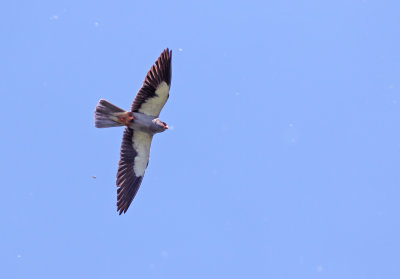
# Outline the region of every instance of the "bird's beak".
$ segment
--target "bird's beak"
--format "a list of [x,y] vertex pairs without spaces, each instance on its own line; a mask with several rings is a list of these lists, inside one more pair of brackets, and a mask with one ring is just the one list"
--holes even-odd
[[168,125],[166,123],[165,125],[165,129],[168,129]]

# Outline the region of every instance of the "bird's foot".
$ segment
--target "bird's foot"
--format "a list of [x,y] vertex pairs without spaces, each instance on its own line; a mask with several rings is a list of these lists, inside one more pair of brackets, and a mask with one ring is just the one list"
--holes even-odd
[[134,118],[133,113],[131,112],[125,112],[119,115],[119,121],[120,123],[125,125],[129,127],[132,122],[133,122]]

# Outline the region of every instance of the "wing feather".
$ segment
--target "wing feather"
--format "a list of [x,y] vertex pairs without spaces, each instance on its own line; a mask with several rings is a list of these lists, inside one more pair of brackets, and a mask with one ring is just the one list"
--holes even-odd
[[144,82],[142,87],[139,91],[132,105],[131,111],[135,112],[139,112],[157,117],[158,117],[169,96],[169,91],[171,83],[171,77],[172,71],[171,66],[172,52],[167,47],[162,53],[158,59],[147,74]]
[[136,131],[126,127],[123,136],[121,147],[120,159],[116,183],[118,188],[117,193],[117,209],[120,214],[125,213],[128,209],[136,194],[141,184],[149,159],[150,147],[152,139],[152,136],[144,132]]

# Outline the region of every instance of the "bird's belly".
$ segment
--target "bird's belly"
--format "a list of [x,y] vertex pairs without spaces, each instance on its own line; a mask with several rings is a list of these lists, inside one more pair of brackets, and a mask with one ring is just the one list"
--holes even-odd
[[155,117],[146,115],[139,113],[133,113],[134,119],[132,123],[131,123],[129,127],[132,129],[149,133],[154,133],[153,128],[152,130],[153,124],[152,120],[156,118]]
[[135,130],[149,133],[151,132],[151,126],[146,123],[142,123],[134,122],[135,123],[131,123],[130,128]]

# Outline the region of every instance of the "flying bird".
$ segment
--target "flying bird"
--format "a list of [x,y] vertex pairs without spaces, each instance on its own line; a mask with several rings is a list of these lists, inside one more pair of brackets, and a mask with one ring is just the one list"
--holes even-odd
[[152,138],[155,134],[163,132],[168,129],[168,125],[158,118],[161,111],[169,97],[169,93],[171,84],[171,64],[172,52],[167,48],[163,52],[147,74],[145,79],[143,85],[138,92],[134,100],[130,111],[126,111],[103,99],[100,100],[95,110],[95,127],[102,128],[126,126],[123,135],[120,154],[120,158],[116,182],[117,188],[117,210],[120,215],[127,211],[137,192],[142,182],[149,161]]

